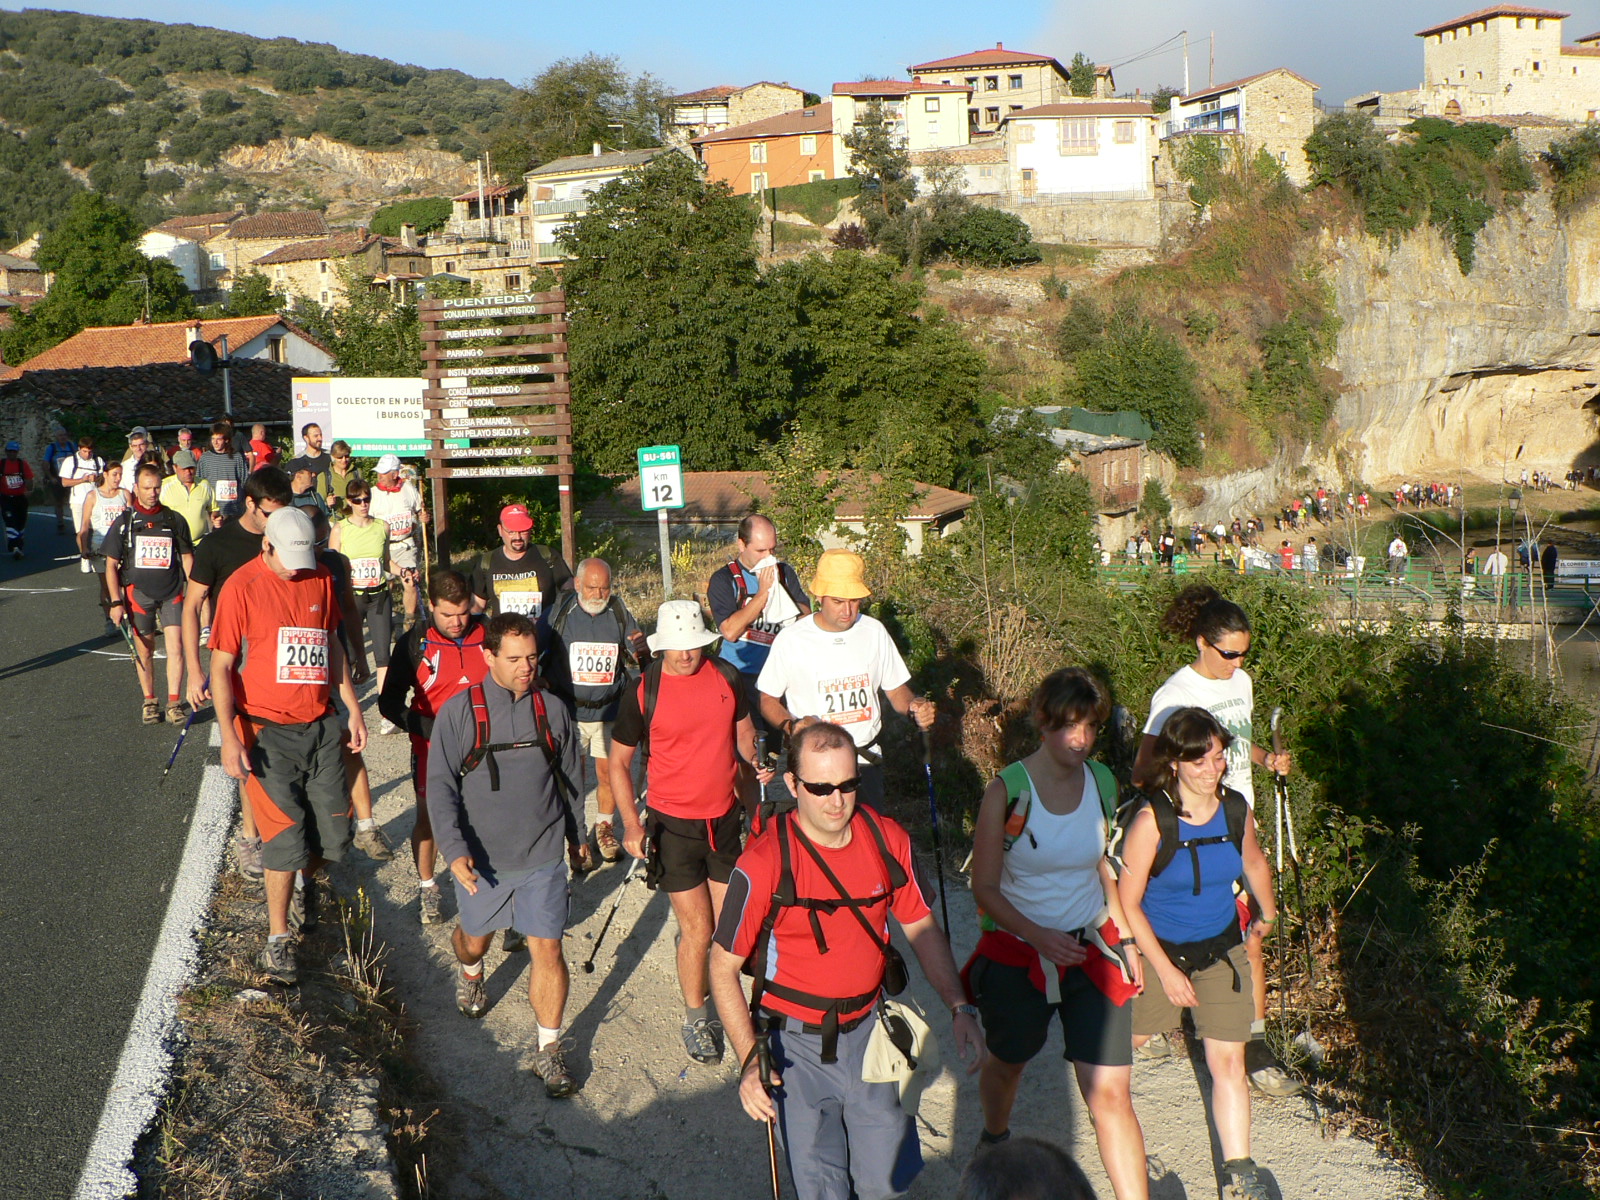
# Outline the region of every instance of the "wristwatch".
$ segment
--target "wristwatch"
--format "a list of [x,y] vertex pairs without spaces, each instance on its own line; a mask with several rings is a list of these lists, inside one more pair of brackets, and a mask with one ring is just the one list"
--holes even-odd
[[964,1013],[974,1018],[975,1020],[979,1018],[979,1010],[975,1005],[968,1003],[964,1003],[953,1006],[951,1012],[952,1020],[958,1015]]

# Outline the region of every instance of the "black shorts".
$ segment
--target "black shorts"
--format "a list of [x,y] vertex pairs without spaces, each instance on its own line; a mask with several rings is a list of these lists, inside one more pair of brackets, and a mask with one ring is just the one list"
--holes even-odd
[[980,1011],[988,1049],[997,1059],[1010,1064],[1025,1063],[1037,1054],[1046,1042],[1052,1010],[1059,1012],[1064,1035],[1066,1060],[1114,1068],[1132,1065],[1132,1003],[1116,1006],[1081,970],[1069,969],[1062,980],[1060,1005],[1051,1005],[1044,993],[1032,985],[1025,968],[1005,965],[980,956],[973,965],[969,977],[976,1004]]
[[741,827],[740,806],[735,802],[724,816],[709,820],[680,818],[652,812],[648,816],[649,864],[646,878],[650,886],[671,893],[689,891],[709,881],[727,884],[741,850]]

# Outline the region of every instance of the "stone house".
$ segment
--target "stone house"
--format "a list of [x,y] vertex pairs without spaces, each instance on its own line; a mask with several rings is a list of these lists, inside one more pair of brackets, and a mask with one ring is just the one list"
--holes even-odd
[[965,112],[971,89],[965,84],[950,85],[909,80],[871,80],[834,83],[831,104],[834,138],[834,178],[841,178],[848,173],[849,152],[843,140],[852,133],[873,104],[879,104],[895,135],[909,152],[960,147],[970,143],[970,132]]
[[234,280],[250,272],[259,259],[283,247],[329,238],[331,231],[322,213],[314,211],[286,211],[240,215],[204,240],[212,286],[224,291],[230,290]]
[[805,92],[788,84],[760,81],[746,86],[719,85],[673,97],[669,132],[675,140],[685,142],[732,127],[767,119],[805,107]]
[[1302,187],[1309,182],[1310,169],[1302,149],[1314,126],[1316,115],[1314,96],[1319,86],[1287,68],[1277,68],[1173,98],[1159,133],[1163,141],[1188,135],[1226,133],[1241,135],[1251,156],[1264,147],[1283,167],[1291,180]]
[[1071,100],[1069,71],[1052,56],[1024,51],[1008,50],[998,41],[995,47],[912,65],[907,69],[915,81],[928,84],[961,85],[970,90],[966,117],[971,137],[997,133],[1005,116],[1022,110]]
[[1146,475],[1154,466],[1146,447],[1154,432],[1142,416],[1134,412],[1096,413],[1080,408],[1044,406],[1032,410],[1045,420],[1051,442],[1064,453],[1058,469],[1082,473],[1094,492],[1100,536],[1107,546],[1124,539],[1132,530],[1135,513],[1142,499]]
[[47,275],[32,259],[9,253],[0,253],[0,297],[36,297],[45,295],[49,287]]
[[835,165],[831,102],[697,136],[691,143],[709,178],[727,183],[736,194],[754,194],[769,188],[783,187],[833,178]]
[[1457,117],[1536,115],[1574,122],[1594,121],[1600,112],[1600,32],[1578,38],[1573,45],[1563,44],[1563,24],[1569,13],[1517,5],[1494,5],[1421,30],[1415,35],[1423,40],[1423,80],[1415,96],[1416,115]]
[[1025,204],[1053,197],[1113,196],[1144,199],[1154,196],[1154,166],[1158,151],[1153,107],[1147,102],[1113,100],[1050,104],[1010,114],[1002,121],[1006,168],[1003,193],[1008,203]]
[[429,274],[428,258],[416,243],[414,231],[409,246],[404,239],[383,237],[360,230],[314,240],[292,242],[254,260],[250,266],[266,275],[275,289],[288,297],[313,301],[325,307],[342,303],[347,291],[340,267],[353,266],[358,273],[371,276],[375,287],[386,287],[400,300],[410,299],[414,285]]

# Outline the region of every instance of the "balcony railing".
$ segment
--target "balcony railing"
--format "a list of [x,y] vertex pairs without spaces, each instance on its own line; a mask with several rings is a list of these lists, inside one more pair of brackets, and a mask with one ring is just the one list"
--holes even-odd
[[587,198],[576,198],[576,199],[536,202],[533,207],[535,215],[580,214],[587,211],[588,203]]

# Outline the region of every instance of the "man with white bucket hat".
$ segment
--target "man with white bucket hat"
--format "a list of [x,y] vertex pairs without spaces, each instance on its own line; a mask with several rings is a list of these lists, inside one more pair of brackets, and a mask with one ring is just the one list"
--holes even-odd
[[881,621],[861,613],[862,601],[871,594],[865,580],[865,564],[860,554],[836,548],[822,553],[808,589],[816,600],[816,611],[793,622],[777,634],[757,682],[763,716],[771,725],[789,735],[821,720],[844,727],[856,745],[862,780],[859,801],[881,810],[884,793],[882,758],[878,740],[882,725],[881,691],[898,713],[910,715],[921,729],[931,728],[937,712],[932,701],[912,694],[909,670]]
[[395,454],[383,454],[377,462],[369,509],[370,518],[387,523],[390,532],[389,555],[391,568],[401,578],[407,626],[416,618],[419,604],[420,550],[421,525],[429,519],[421,495],[413,483],[402,477],[400,459]]
[[[741,849],[740,800],[753,809],[757,796],[754,724],[734,667],[705,653],[720,635],[707,628],[698,602],[683,600],[663,603],[647,645],[657,656],[638,683],[624,690],[612,734],[612,751],[608,761],[612,791],[623,826],[625,849],[636,858],[647,858],[646,882],[667,892],[678,924],[677,971],[686,1011],[681,1033],[687,1054],[699,1064],[719,1063],[723,1052],[723,1028],[709,1008],[707,956],[726,886]],[[632,785],[632,766],[636,752],[643,753],[648,825],[641,823]]]

